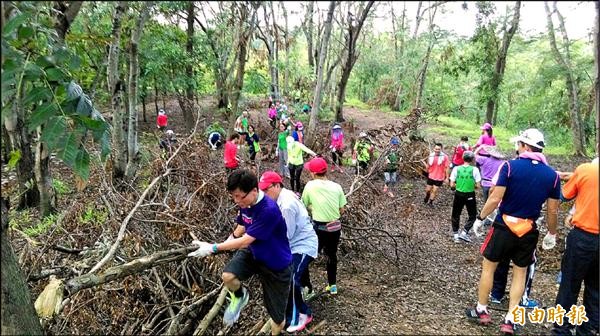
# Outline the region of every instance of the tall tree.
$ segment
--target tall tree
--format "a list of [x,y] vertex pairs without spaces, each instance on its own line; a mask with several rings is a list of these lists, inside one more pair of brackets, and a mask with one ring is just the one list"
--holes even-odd
[[490,95],[488,99],[486,113],[486,122],[489,122],[495,125],[497,118],[499,87],[502,81],[506,65],[506,59],[508,51],[512,38],[517,30],[520,18],[520,12],[521,2],[517,1],[513,9],[514,11],[512,21],[510,26],[507,31],[506,21],[503,27],[503,32],[504,32],[501,46],[497,56],[494,70],[490,84]]
[[313,17],[314,13],[314,7],[315,1],[308,1],[308,4],[306,8],[305,17],[301,25],[301,27],[305,35],[307,42],[307,56],[310,68],[313,69],[315,68],[315,61],[314,56],[315,52],[313,50],[314,19]]
[[2,268],[1,277],[1,333],[4,335],[42,335],[42,329],[38,318],[32,303],[30,292],[18,262],[12,249],[8,236],[8,224],[9,220],[8,215],[8,200],[0,197],[1,213],[1,235],[0,242],[2,259],[0,258]]
[[129,69],[128,92],[129,118],[128,123],[127,149],[128,157],[125,175],[131,179],[135,174],[138,168],[139,162],[138,127],[138,118],[137,103],[138,91],[137,89],[139,77],[139,54],[138,47],[145,23],[149,16],[150,10],[154,2],[144,2],[130,39],[129,48]]
[[120,62],[121,38],[122,31],[121,27],[122,23],[122,19],[127,7],[127,1],[118,1],[115,6],[115,11],[113,16],[112,33],[112,38],[109,49],[107,73],[107,77],[108,91],[111,96],[111,104],[113,128],[112,137],[112,142],[113,150],[112,159],[113,177],[119,178],[125,176],[127,161],[127,148],[125,139],[127,134],[123,104],[124,86],[125,85],[120,76],[119,67]]
[[196,89],[194,71],[193,64],[194,66],[194,26],[196,18],[195,15],[195,6],[193,1],[187,2],[187,31],[186,50],[188,58],[186,64],[186,102],[183,111],[185,126],[187,131],[191,131],[193,128],[195,123],[193,111],[194,103],[194,94]]
[[284,36],[285,58],[284,78],[283,91],[283,96],[290,96],[289,84],[290,64],[290,49],[291,43],[289,27],[288,16],[287,11],[285,7],[284,2],[280,1],[279,3],[281,8],[284,19],[284,30],[283,32]]
[[323,37],[320,42],[319,61],[317,67],[317,80],[315,88],[314,98],[310,116],[306,142],[309,143],[314,139],[318,119],[317,118],[320,108],[323,85],[323,69],[327,55],[329,44],[329,40],[331,35],[333,16],[336,5],[336,1],[330,1],[326,19],[324,25],[324,30]]
[[[280,92],[277,60],[278,50],[276,40],[277,40],[276,33],[276,26],[275,17],[272,10],[272,1],[264,2],[262,6],[265,25],[265,27],[261,29],[260,25],[257,25],[258,36],[265,44],[267,51],[269,71],[271,79],[270,88],[270,96],[275,99],[279,99]],[[271,8],[266,8],[269,4]],[[271,27],[271,17],[273,22]]]
[[231,118],[230,123],[233,124],[233,119],[238,112],[243,85],[243,81],[245,72],[245,68],[247,60],[247,53],[249,41],[256,27],[257,21],[257,12],[261,2],[250,2],[249,4],[243,3],[238,3],[239,16],[238,17],[238,24],[242,27],[240,33],[238,41],[237,62],[237,67],[236,74],[232,89],[231,96],[232,111],[235,112],[230,116]]
[[[422,64],[417,76],[417,91],[414,106],[414,108],[421,108],[423,94],[427,75],[427,71],[431,52],[436,40],[434,20],[438,7],[441,3],[438,2],[431,7],[434,11],[429,11],[429,35],[428,46],[425,54],[422,60]],[[423,13],[428,10],[427,8]]]
[[352,69],[359,55],[359,53],[356,48],[359,35],[366,19],[375,1],[369,1],[364,9],[360,10],[355,16],[349,10],[347,23],[348,25],[345,37],[344,59],[342,64],[340,81],[338,83],[337,92],[336,121],[344,121],[343,112],[343,104],[345,100],[346,88]]
[[[556,7],[556,2],[553,3],[553,10],[551,11],[546,0],[545,3],[545,8],[547,15],[547,22],[548,34],[552,51],[557,63],[560,67],[565,80],[569,97],[569,104],[571,128],[573,135],[574,150],[576,155],[585,155],[585,148],[584,131],[582,125],[579,98],[579,87],[573,71],[569,46],[570,42],[568,38],[564,24],[564,20],[561,14]],[[556,13],[559,23],[559,27],[563,40],[564,53],[560,52],[555,36],[552,15]]]
[[83,1],[55,1],[54,10],[56,14],[55,30],[57,31],[58,35],[59,42],[63,43],[66,35],[71,25],[81,8]]

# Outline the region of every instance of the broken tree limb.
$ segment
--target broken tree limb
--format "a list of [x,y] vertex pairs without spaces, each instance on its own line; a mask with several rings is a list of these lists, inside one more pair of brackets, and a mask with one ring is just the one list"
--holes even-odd
[[108,262],[114,255],[121,242],[124,238],[127,225],[135,212],[137,211],[148,194],[161,179],[167,176],[171,173],[171,169],[167,169],[162,175],[156,177],[144,191],[133,208],[122,222],[116,241],[114,242],[109,251],[87,274],[92,274],[98,270]]
[[271,330],[271,326],[272,320],[270,317],[265,323],[258,333],[256,334],[259,335],[265,335],[269,334]]
[[226,287],[223,287],[214,305],[213,306],[200,323],[196,329],[193,334],[195,336],[199,336],[204,335],[208,327],[223,305],[225,301],[228,291]]
[[67,291],[67,296],[71,296],[80,290],[93,287],[104,283],[123,278],[130,275],[135,274],[156,266],[185,259],[188,253],[197,249],[196,245],[170,250],[157,252],[151,255],[136,259],[122,265],[112,267],[101,273],[97,274],[87,274],[71,279],[66,282],[65,288]]
[[179,334],[180,326],[181,322],[192,312],[196,310],[200,307],[207,301],[211,299],[218,293],[222,290],[222,286],[215,289],[202,297],[191,304],[181,309],[175,317],[171,321],[168,329],[166,334],[171,335]]
[[318,329],[324,325],[326,324],[327,320],[326,321],[325,319],[321,321],[315,326],[306,332],[309,334],[312,334]]
[[155,268],[153,268],[152,271],[157,281],[158,287],[159,285],[159,290],[161,295],[167,304],[168,310],[171,318],[174,318],[175,316],[174,310],[171,306],[169,298],[163,285],[159,275]]

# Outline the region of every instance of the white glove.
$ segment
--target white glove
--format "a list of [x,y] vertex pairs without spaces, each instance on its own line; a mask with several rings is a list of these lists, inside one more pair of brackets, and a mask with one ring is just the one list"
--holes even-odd
[[356,165],[357,164],[357,160],[356,159],[352,159],[352,165]]
[[476,237],[479,237],[483,235],[483,232],[480,231],[483,225],[483,221],[478,219],[476,219],[472,227]]
[[551,234],[549,231],[544,238],[542,244],[542,249],[546,250],[554,248],[556,244],[556,234]]
[[275,154],[275,156],[279,156],[279,151],[280,150],[276,149]]
[[188,254],[188,257],[205,257],[213,253],[213,244],[212,244],[205,242],[201,242],[197,240],[193,240],[192,244],[198,246],[197,250]]

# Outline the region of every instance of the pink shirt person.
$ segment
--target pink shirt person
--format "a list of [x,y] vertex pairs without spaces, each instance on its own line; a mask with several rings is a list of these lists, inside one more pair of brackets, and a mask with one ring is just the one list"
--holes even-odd
[[[474,147],[474,149],[478,148],[478,147],[483,145],[496,146],[496,140],[494,135],[493,137],[493,133],[492,126],[490,123],[486,123],[481,127],[482,133]],[[479,152],[480,155],[487,155],[487,153],[483,147]]]

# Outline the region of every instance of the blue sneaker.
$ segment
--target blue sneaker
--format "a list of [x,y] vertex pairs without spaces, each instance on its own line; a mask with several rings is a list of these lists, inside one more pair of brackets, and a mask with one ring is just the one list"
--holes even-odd
[[338,293],[336,284],[332,284],[334,285],[330,285],[326,286],[325,291],[330,291],[328,292],[331,292],[329,293],[334,295]]
[[529,309],[532,309],[540,306],[537,300],[528,298],[525,300],[521,300],[521,303],[520,301],[519,306]]
[[223,318],[223,322],[228,326],[232,326],[239,318],[241,310],[246,306],[249,300],[249,295],[247,289],[244,287],[242,287],[243,293],[242,297],[236,297],[234,293],[232,292],[229,293],[230,303],[226,309]]

